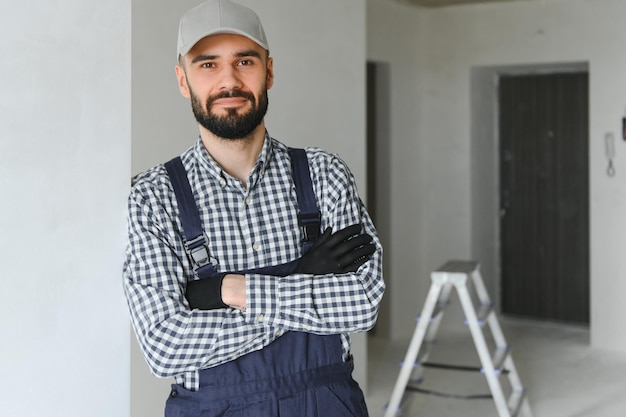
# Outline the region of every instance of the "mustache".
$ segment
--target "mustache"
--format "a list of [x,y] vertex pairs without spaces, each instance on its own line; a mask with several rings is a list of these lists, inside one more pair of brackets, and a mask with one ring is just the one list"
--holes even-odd
[[246,99],[254,103],[255,99],[253,94],[248,92],[236,90],[230,91],[224,91],[212,96],[210,96],[207,102],[209,108],[216,100],[223,98],[228,98],[241,97]]

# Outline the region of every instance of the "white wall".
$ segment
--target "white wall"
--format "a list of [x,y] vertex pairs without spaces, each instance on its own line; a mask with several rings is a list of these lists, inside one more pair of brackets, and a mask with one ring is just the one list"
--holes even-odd
[[129,347],[128,322],[121,281],[125,226],[124,210],[130,174],[130,2],[125,0],[98,2],[91,0],[67,0],[59,2],[35,0],[27,2],[3,2],[0,6],[0,156],[0,281],[0,414],[13,417],[54,416],[129,416]]
[[[395,273],[390,277],[392,305],[407,306],[395,308],[393,319],[395,337],[409,337],[414,327],[414,315],[419,311],[429,285],[428,273],[448,258],[473,257],[472,237],[471,150],[472,115],[470,91],[472,70],[478,67],[533,64],[588,63],[590,76],[590,118],[591,254],[591,342],[596,347],[626,351],[626,334],[613,326],[626,312],[623,296],[626,292],[626,263],[620,253],[626,242],[626,220],[621,216],[626,209],[626,165],[620,162],[626,150],[624,141],[617,141],[615,162],[617,173],[613,179],[607,178],[603,139],[606,131],[621,137],[621,121],[626,105],[626,57],[622,51],[626,38],[621,17],[626,13],[626,3],[622,0],[538,0],[451,7],[439,9],[418,9],[388,0],[368,0],[368,58],[391,60],[392,69],[392,100],[393,112],[392,147],[397,160],[393,189],[398,205],[394,215],[393,260]],[[397,40],[397,33],[411,33],[413,44]],[[389,31],[388,26],[393,20],[396,29]],[[400,41],[401,48],[390,48]],[[416,93],[408,97],[406,89]],[[418,274],[405,274],[412,270]]]
[[[365,0],[237,0],[242,4],[252,7],[262,19],[274,59],[275,83],[269,94],[269,111],[265,123],[271,135],[292,146],[318,146],[339,154],[346,160],[356,177],[361,195],[365,196]],[[197,127],[188,102],[179,95],[174,74],[178,20],[181,14],[202,0],[167,1],[133,0],[132,172],[136,173],[173,157],[192,145],[197,135]],[[132,392],[131,415],[135,417],[161,415],[171,381],[157,379],[151,376],[136,343],[133,339],[132,358]],[[355,376],[363,386],[366,382],[366,346],[364,334],[354,335],[354,352],[357,364]]]
[[385,253],[387,287],[385,297],[391,313],[389,334],[394,338],[409,337],[415,326],[415,316],[421,308],[428,286],[428,275],[434,262],[427,262],[426,252],[431,236],[427,236],[427,206],[425,202],[431,189],[427,181],[428,177],[424,167],[428,157],[423,150],[424,141],[420,140],[420,94],[417,82],[421,72],[418,51],[418,45],[421,38],[418,9],[400,4],[393,0],[367,0],[367,60],[388,63],[390,71],[390,119],[389,123],[391,172],[390,185],[391,212],[390,227],[387,236],[392,250]]

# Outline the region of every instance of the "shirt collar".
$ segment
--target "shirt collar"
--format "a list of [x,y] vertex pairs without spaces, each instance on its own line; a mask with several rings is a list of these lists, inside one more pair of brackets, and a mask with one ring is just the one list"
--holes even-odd
[[[247,179],[248,188],[252,188],[263,175],[271,161],[273,152],[273,142],[266,129],[264,141],[260,154]],[[217,179],[226,179],[229,181],[237,181],[222,169],[220,165],[214,160],[204,146],[201,138],[199,135],[194,147],[194,152],[199,165],[206,170]]]

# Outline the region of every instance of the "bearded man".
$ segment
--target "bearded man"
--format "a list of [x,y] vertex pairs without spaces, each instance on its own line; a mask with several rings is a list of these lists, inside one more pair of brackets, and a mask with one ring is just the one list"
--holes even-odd
[[295,150],[272,138],[266,130],[264,118],[268,108],[268,92],[274,82],[273,61],[261,22],[252,10],[227,0],[210,0],[185,13],[180,20],[176,74],[181,94],[190,100],[200,133],[194,145],[179,157],[141,173],[134,179],[128,202],[128,238],[123,281],[134,330],[147,363],[155,376],[175,378],[166,406],[165,417],[202,416],[321,417],[368,416],[362,390],[353,379],[349,333],[367,331],[374,325],[384,289],[382,274],[382,248],[370,218],[357,193],[354,176],[338,156],[313,147]]

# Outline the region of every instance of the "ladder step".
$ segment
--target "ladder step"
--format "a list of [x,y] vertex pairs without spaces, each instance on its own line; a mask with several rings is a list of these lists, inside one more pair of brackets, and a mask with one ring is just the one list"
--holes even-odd
[[[483,304],[479,306],[477,312],[476,310],[476,314],[479,326],[484,326],[489,316],[494,310],[493,311],[494,306],[492,302],[488,304]],[[466,326],[468,324],[468,320],[466,318],[464,322]]]
[[426,360],[429,356],[433,347],[436,343],[436,340],[425,340],[423,343],[418,355],[415,361],[416,364],[420,364]]
[[455,273],[470,274],[478,268],[479,263],[475,261],[452,260],[447,262],[443,265],[438,268],[435,272]]
[[513,391],[510,396],[508,402],[508,406],[511,416],[512,417],[516,417],[518,416],[527,394],[526,389],[521,391]]
[[492,360],[493,366],[497,374],[503,373],[507,373],[507,371],[503,369],[503,365],[508,356],[510,352],[510,346],[505,346],[499,347],[495,350]]
[[[440,301],[435,304],[435,307],[429,319],[429,323],[433,321],[441,314],[442,314],[444,309],[449,305],[449,301]],[[418,323],[421,318],[421,314],[416,316],[416,321],[418,321]]]
[[[409,381],[418,384],[422,382],[423,380],[423,367],[421,366],[417,363],[413,363],[412,366],[413,370],[411,372],[409,379]],[[404,362],[400,362],[400,367],[402,367]]]
[[[422,363],[429,355],[431,351],[433,346],[437,342],[434,340],[424,340],[418,355],[414,362],[411,364],[412,368],[418,368]],[[400,360],[399,366],[402,367],[405,362]]]

